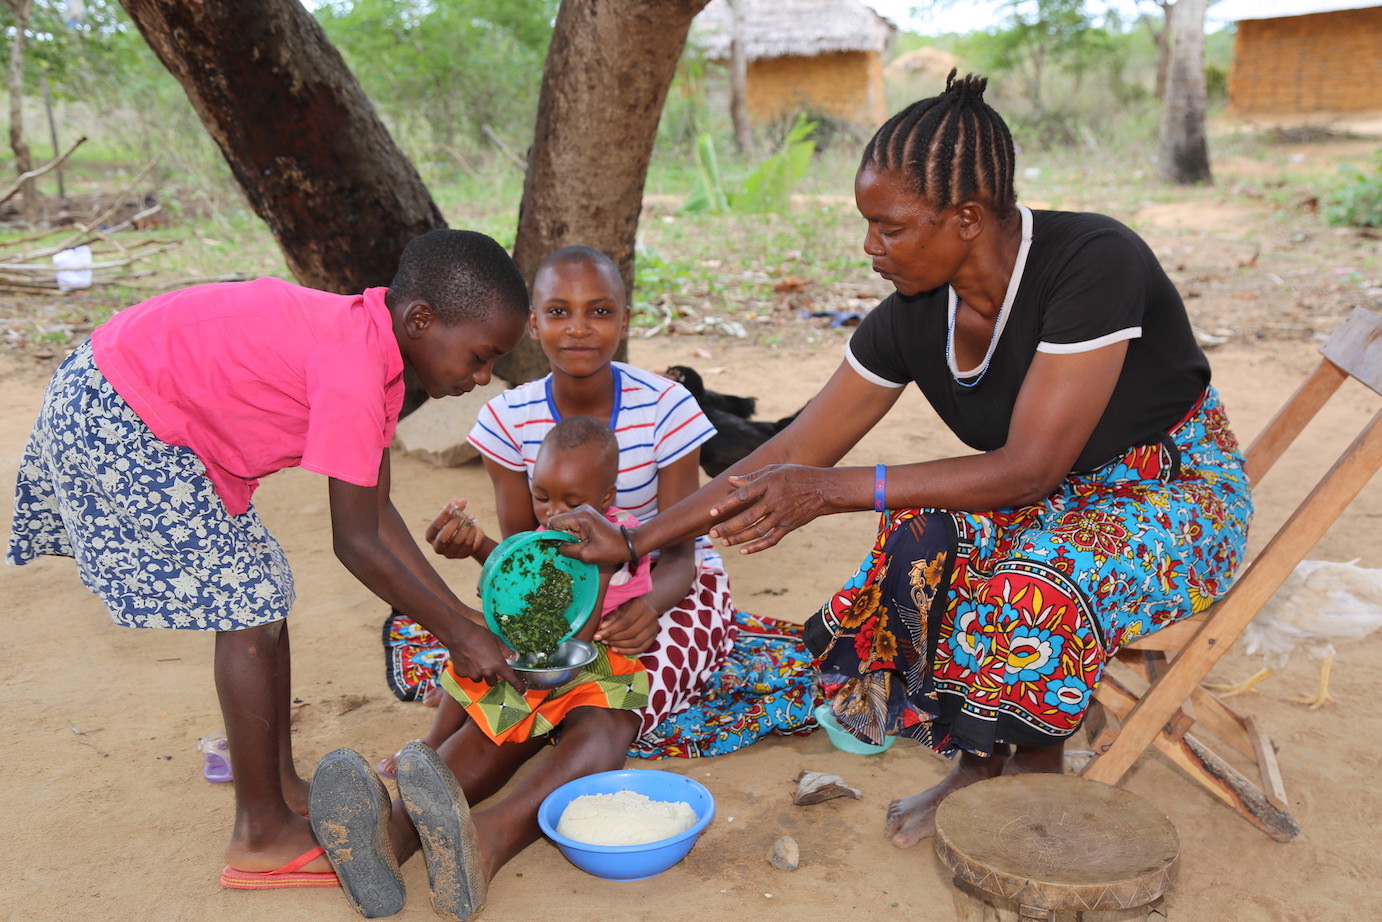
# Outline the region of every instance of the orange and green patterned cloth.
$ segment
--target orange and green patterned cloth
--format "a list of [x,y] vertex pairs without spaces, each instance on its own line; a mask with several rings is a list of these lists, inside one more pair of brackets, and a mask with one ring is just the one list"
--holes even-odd
[[[695,757],[719,755],[735,751],[768,735],[804,735],[816,729],[813,712],[822,699],[810,654],[803,640],[802,624],[737,611],[733,618],[734,645],[720,667],[708,676],[697,699],[688,707],[663,719],[632,743],[627,755],[638,758]],[[446,671],[450,656],[432,635],[401,612],[393,612],[385,622],[383,631],[387,682],[398,698],[406,701],[421,700]],[[517,691],[506,685],[487,704],[483,720],[499,732],[534,732],[539,723],[551,723],[551,711],[531,718],[527,730],[513,730],[529,719],[530,703],[517,701]],[[632,673],[611,669],[599,693],[609,701],[622,702],[631,693]],[[585,698],[582,703],[598,703],[598,699]],[[492,691],[486,687],[480,697]]]
[[589,706],[636,711],[648,704],[648,675],[639,662],[612,651],[602,644],[595,644],[598,654],[595,660],[580,670],[569,682],[555,689],[530,689],[523,695],[507,681],[498,681],[492,686],[457,675],[450,661],[439,675],[439,682],[464,708],[472,720],[496,743],[517,742],[552,733],[573,708]]

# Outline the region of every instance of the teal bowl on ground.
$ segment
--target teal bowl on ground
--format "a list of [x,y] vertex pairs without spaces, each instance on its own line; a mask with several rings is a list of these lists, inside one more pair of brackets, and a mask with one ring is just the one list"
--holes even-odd
[[815,720],[826,732],[831,742],[837,749],[854,754],[869,755],[881,753],[889,748],[895,742],[896,736],[887,736],[882,744],[876,745],[860,740],[839,724],[834,715],[828,702],[817,707],[814,711]]
[[570,628],[559,640],[567,641],[586,623],[595,608],[599,591],[599,574],[596,565],[565,556],[560,551],[561,544],[577,540],[569,533],[557,530],[517,532],[500,542],[489,555],[482,569],[480,580],[483,615],[488,628],[507,643],[502,619],[526,614],[526,598],[541,585],[540,569],[547,560],[572,578],[572,600],[563,614]]
[[[648,769],[635,769],[602,772],[579,778],[562,785],[545,798],[539,808],[538,819],[541,830],[573,865],[590,874],[608,880],[636,880],[651,877],[666,871],[685,857],[714,816],[716,802],[709,790],[693,779],[668,771]],[[569,839],[556,831],[562,815],[571,800],[587,794],[613,794],[622,790],[636,791],[655,801],[688,803],[698,818],[696,824],[680,834],[646,844],[615,846],[594,845]]]

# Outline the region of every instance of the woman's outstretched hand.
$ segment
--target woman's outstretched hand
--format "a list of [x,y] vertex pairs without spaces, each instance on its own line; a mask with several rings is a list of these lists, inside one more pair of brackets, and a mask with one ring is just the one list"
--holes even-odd
[[603,514],[588,505],[584,505],[552,517],[547,522],[549,528],[565,531],[574,535],[579,541],[561,544],[562,553],[569,557],[603,566],[617,565],[629,561],[629,550],[619,527],[608,521]]
[[772,465],[743,476],[731,476],[728,481],[733,490],[712,509],[712,516],[721,521],[710,530],[710,536],[728,545],[742,545],[741,553],[754,553],[774,546],[789,532],[832,510],[826,501],[826,469],[799,465]]

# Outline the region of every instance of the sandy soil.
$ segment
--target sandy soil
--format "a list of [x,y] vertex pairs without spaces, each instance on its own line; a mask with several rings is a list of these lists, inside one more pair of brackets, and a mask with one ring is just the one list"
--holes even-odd
[[[207,920],[348,920],[356,917],[335,891],[230,892],[215,883],[230,816],[231,790],[202,781],[196,740],[221,726],[210,677],[211,637],[116,629],[65,560],[2,570],[11,641],[0,650],[1,753],[6,802],[0,918]],[[929,845],[901,851],[880,835],[887,800],[935,782],[946,765],[927,751],[904,741],[879,757],[845,755],[818,735],[765,741],[726,757],[657,765],[695,776],[715,792],[719,815],[685,862],[651,881],[605,882],[576,870],[546,841],[533,846],[498,875],[487,920],[702,918],[950,918],[950,883]],[[1183,839],[1182,872],[1168,905],[1179,919],[1312,920],[1357,918],[1382,867],[1369,843],[1382,818],[1372,753],[1348,742],[1382,736],[1382,716],[1369,663],[1382,649],[1380,636],[1341,649],[1333,686],[1338,702],[1315,712],[1284,699],[1313,680],[1313,665],[1305,658],[1241,702],[1278,740],[1291,807],[1304,831],[1293,844],[1276,844],[1216,803],[1159,756],[1145,756],[1124,783],[1171,816]],[[324,482],[314,475],[290,470],[265,481],[257,502],[295,564],[301,597],[294,618],[297,758],[305,773],[325,751],[350,744],[374,760],[426,726],[431,711],[394,700],[384,685],[379,632],[383,606],[344,574],[329,548]],[[737,601],[746,608],[800,621],[850,572],[871,534],[871,515],[818,521],[769,553],[730,560]],[[813,349],[767,351],[730,342],[696,358],[717,390],[760,394],[766,418],[795,409],[838,362],[837,341]],[[1215,372],[1240,434],[1250,437],[1315,359],[1308,343],[1277,343],[1215,352]],[[481,468],[439,469],[404,456],[395,462],[399,505],[419,529],[444,499],[463,494],[485,516],[487,484]],[[858,462],[897,462],[953,449],[918,397],[909,394],[890,426],[855,451]],[[1382,492],[1374,484],[1314,553],[1382,567],[1376,521],[1382,514]],[[1324,441],[1367,413],[1367,392],[1354,388],[1273,476],[1287,494],[1328,459]],[[13,375],[0,411],[1,479],[9,481],[41,395],[39,376]],[[865,796],[805,807],[791,805],[792,780],[802,768],[840,774]],[[705,344],[674,338],[633,343],[634,358],[653,369],[684,360]],[[765,859],[770,844],[784,833],[799,841],[803,865],[792,874],[773,869]],[[423,868],[415,861],[405,871],[412,898],[400,918],[430,919]],[[1255,672],[1258,663],[1234,652],[1217,673],[1233,680]],[[472,584],[473,568],[444,560],[456,585]],[[1267,499],[1262,521],[1280,520],[1284,503]]]
[[[0,822],[0,919],[316,922],[357,918],[337,891],[233,892],[216,883],[231,816],[231,790],[202,780],[196,740],[222,727],[211,678],[212,637],[118,629],[77,579],[70,561],[50,558],[25,568],[0,568],[8,641],[0,650],[0,786],[7,804]],[[943,775],[946,763],[906,740],[874,758],[844,754],[817,735],[763,741],[733,755],[707,760],[633,764],[691,774],[714,791],[718,816],[685,862],[653,880],[606,882],[577,871],[547,842],[536,843],[499,874],[483,918],[492,922],[696,919],[951,919],[951,884],[929,844],[900,851],[880,834],[888,799],[926,787]],[[1286,699],[1313,686],[1315,664],[1304,656],[1238,704],[1274,736],[1300,837],[1278,845],[1220,805],[1159,755],[1146,755],[1122,783],[1166,812],[1180,830],[1184,860],[1167,908],[1179,920],[1350,920],[1367,916],[1382,865],[1372,844],[1382,820],[1371,742],[1382,737],[1382,712],[1372,658],[1382,655],[1382,634],[1341,648],[1331,686],[1337,701],[1315,712]],[[1211,351],[1215,377],[1240,437],[1248,441],[1316,361],[1316,342],[1358,302],[1382,310],[1376,238],[1349,237],[1283,218],[1281,208],[1233,191],[1232,165],[1224,165],[1218,192],[1181,203],[1152,203],[1126,218],[1147,235],[1183,290],[1198,327],[1225,343]],[[331,554],[324,479],[294,469],[267,479],[256,501],[295,565],[300,599],[293,615],[296,758],[305,775],[325,752],[349,744],[375,760],[425,729],[432,711],[395,700],[386,687],[379,634],[385,608],[349,577]],[[686,335],[634,340],[630,359],[651,370],[686,363],[702,369],[711,389],[759,396],[764,419],[796,410],[837,365],[846,330],[815,329],[765,344]],[[736,602],[749,610],[801,621],[851,572],[873,536],[871,514],[819,520],[768,553],[730,559]],[[1265,483],[1255,535],[1274,529],[1338,450],[1339,441],[1372,412],[1370,392],[1349,385]],[[479,465],[445,470],[402,456],[394,461],[396,502],[419,532],[442,502],[463,495],[482,518],[493,515],[487,479]],[[0,483],[11,483],[55,351],[30,350],[0,359]],[[909,393],[887,423],[852,454],[856,463],[899,463],[958,450],[916,393]],[[1382,483],[1366,489],[1310,556],[1382,567]],[[793,807],[793,779],[804,769],[836,773],[863,792],[863,799]],[[404,869],[411,899],[399,919],[431,920],[424,868],[415,860]],[[798,839],[803,862],[796,872],[775,871],[765,859],[772,841],[785,833]],[[1244,679],[1261,663],[1235,650],[1215,670],[1220,680]],[[441,561],[456,586],[474,585],[474,565]],[[9,502],[0,503],[0,533],[8,534]],[[1255,161],[1237,165],[1242,177],[1265,168]],[[1372,289],[1348,281],[1361,272]]]

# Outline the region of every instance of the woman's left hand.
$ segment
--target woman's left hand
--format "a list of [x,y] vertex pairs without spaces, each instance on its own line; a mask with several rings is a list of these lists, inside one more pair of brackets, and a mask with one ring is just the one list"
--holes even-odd
[[730,545],[743,545],[741,553],[753,553],[774,546],[789,532],[832,510],[826,499],[829,469],[799,465],[782,464],[769,466],[744,476],[731,476],[727,482],[735,489],[711,511],[715,518],[729,515],[710,530],[711,537]]
[[658,614],[642,596],[627,601],[603,617],[594,639],[616,652],[628,656],[636,656],[648,650],[656,638],[658,631]]
[[564,543],[560,547],[563,555],[602,566],[618,565],[629,561],[629,552],[621,530],[590,505],[582,505],[563,513],[551,517],[547,523],[549,528],[568,532],[576,537],[577,541]]

